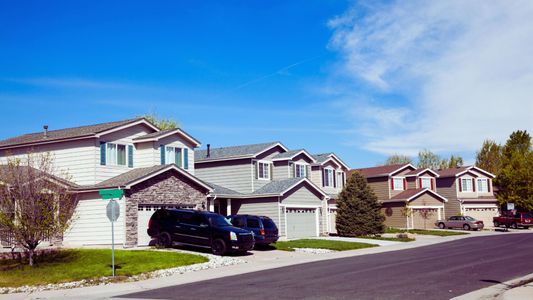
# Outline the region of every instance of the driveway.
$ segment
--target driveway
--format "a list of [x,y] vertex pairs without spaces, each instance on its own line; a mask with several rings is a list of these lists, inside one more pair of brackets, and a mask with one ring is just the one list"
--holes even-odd
[[441,299],[447,299],[531,273],[533,266],[531,255],[533,251],[533,233],[507,234],[480,236],[411,249],[315,262],[180,285],[120,296],[126,298],[161,299],[222,299],[226,298],[259,299],[269,298],[278,299]]

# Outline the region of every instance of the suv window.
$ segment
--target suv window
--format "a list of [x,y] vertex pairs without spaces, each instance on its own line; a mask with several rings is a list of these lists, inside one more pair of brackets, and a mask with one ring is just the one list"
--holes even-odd
[[247,221],[247,227],[250,228],[261,228],[260,221],[258,218],[248,218]]
[[245,221],[244,217],[238,216],[234,217],[233,217],[231,222],[233,226],[238,227],[245,227]]
[[271,229],[276,227],[274,222],[270,219],[268,218],[262,218],[263,225],[265,229]]
[[183,212],[178,214],[178,221],[186,224],[193,225],[199,225],[197,218],[195,221],[195,214],[187,212]]

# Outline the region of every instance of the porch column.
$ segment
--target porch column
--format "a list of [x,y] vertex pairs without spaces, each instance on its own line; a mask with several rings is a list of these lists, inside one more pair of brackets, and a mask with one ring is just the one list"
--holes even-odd
[[231,199],[227,199],[227,203],[226,214],[227,216],[231,215]]
[[214,204],[215,200],[216,199],[212,198],[208,200],[208,211],[210,212],[214,212]]

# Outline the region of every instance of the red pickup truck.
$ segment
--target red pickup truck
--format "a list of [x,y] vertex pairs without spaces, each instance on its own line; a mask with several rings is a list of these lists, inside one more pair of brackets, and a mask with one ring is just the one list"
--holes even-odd
[[533,217],[531,213],[527,212],[518,212],[514,214],[508,213],[498,217],[494,217],[493,220],[494,227],[498,227],[502,226],[514,228],[522,227],[526,229],[533,225]]

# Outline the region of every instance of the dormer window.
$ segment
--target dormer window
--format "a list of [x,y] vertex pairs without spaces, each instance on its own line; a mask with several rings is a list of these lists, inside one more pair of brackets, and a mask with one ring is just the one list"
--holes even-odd
[[334,185],[334,170],[332,169],[324,169],[323,172],[323,186],[326,187],[333,187]]
[[302,178],[306,177],[306,165],[302,164],[296,164],[294,165],[295,169],[295,173],[294,171],[295,176],[294,177],[298,178]]
[[420,188],[426,188],[431,189],[433,188],[432,183],[432,178],[428,177],[423,177],[421,178],[420,179]]
[[460,191],[463,192],[473,192],[473,179],[469,178],[461,178],[460,181]]
[[481,179],[477,179],[477,183],[478,191],[482,193],[486,193],[489,192],[489,182],[487,178],[483,178]]
[[270,163],[268,162],[258,162],[257,166],[258,166],[257,170],[258,174],[257,175],[258,179],[269,180],[270,178]]
[[403,177],[393,177],[391,182],[391,186],[393,190],[397,191],[401,191],[405,190],[405,178]]

